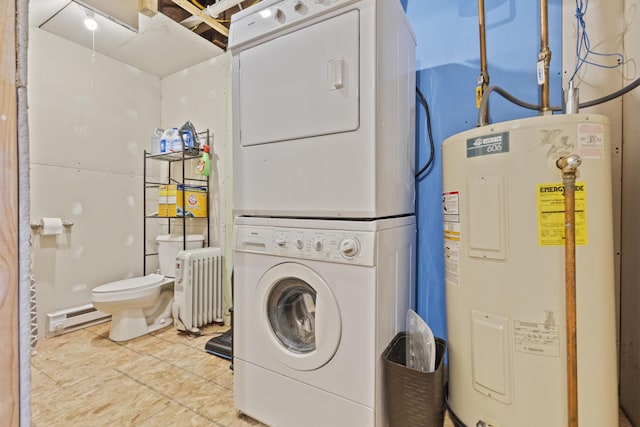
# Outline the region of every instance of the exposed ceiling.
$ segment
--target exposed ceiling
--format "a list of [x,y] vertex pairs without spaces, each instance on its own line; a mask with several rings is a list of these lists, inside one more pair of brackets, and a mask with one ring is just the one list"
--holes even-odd
[[[99,0],[30,0],[30,27],[37,27],[158,76],[163,77],[221,54],[226,49],[229,23],[232,14],[258,1],[254,0]],[[89,15],[94,18],[98,26],[94,33],[84,28],[84,20]]]
[[228,32],[231,16],[235,13],[260,1],[261,0],[157,0],[158,11],[167,16],[220,47],[225,50],[228,42]]

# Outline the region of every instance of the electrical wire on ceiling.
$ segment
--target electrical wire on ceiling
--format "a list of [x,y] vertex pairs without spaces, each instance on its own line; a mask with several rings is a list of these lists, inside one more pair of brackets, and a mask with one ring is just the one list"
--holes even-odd
[[201,10],[203,10],[206,8],[201,3],[196,0],[191,0],[192,5],[193,4]]
[[425,110],[425,115],[427,127],[427,132],[429,140],[430,146],[430,153],[429,158],[423,167],[415,174],[415,178],[419,179],[422,174],[427,170],[432,163],[434,159],[435,153],[435,146],[432,133],[431,119],[430,114],[429,108],[426,99],[418,87],[416,87],[416,93],[419,99]]
[[[577,33],[576,50],[576,65],[573,74],[569,80],[571,83],[584,64],[592,65],[597,67],[610,69],[620,67],[624,62],[624,56],[620,53],[600,53],[592,50],[584,18],[587,12],[589,0],[576,0],[576,29]],[[609,65],[594,61],[589,59],[589,56],[601,57],[601,59],[610,58],[616,58],[616,63]]]

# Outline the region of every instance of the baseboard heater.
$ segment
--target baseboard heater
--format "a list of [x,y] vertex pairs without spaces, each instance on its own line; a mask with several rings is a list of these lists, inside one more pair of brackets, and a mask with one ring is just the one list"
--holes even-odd
[[110,320],[112,315],[96,310],[92,303],[80,306],[74,307],[57,311],[51,313],[47,313],[46,323],[46,337],[51,337],[74,331],[83,328]]

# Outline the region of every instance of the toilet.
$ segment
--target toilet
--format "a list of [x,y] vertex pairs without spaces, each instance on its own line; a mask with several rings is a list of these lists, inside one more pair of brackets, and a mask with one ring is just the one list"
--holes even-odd
[[[175,269],[175,262],[178,252],[183,249],[183,235],[162,235],[157,237],[160,273],[126,279],[104,284],[93,289],[92,294],[92,303],[96,309],[112,315],[109,337],[112,341],[124,341],[132,339],[171,325],[173,321],[171,315],[172,309]],[[203,248],[204,239],[202,235],[187,235],[186,244],[186,249]]]

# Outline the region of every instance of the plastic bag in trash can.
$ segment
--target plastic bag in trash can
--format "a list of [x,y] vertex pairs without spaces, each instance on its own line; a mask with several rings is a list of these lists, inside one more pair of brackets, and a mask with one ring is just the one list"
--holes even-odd
[[408,332],[406,343],[406,366],[410,368],[425,372],[432,372],[435,370],[436,350],[435,338],[431,330],[424,320],[414,311],[409,308],[406,318]]

